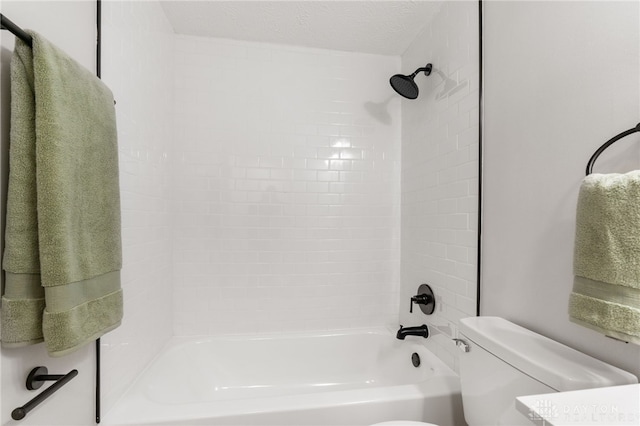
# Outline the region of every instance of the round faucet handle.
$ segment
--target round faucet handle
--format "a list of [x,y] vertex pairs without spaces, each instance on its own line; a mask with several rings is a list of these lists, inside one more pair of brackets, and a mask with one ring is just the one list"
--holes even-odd
[[422,312],[428,315],[432,314],[435,309],[435,296],[433,291],[428,284],[421,284],[418,289],[418,294],[410,298],[410,313],[412,313],[414,303],[419,305]]
[[423,305],[429,304],[431,302],[432,298],[430,295],[426,294],[417,294],[419,295],[412,296],[410,300],[410,313],[412,313],[413,303]]

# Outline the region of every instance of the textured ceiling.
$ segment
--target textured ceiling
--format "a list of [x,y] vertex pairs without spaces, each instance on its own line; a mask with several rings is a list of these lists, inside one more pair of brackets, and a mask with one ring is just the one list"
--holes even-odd
[[301,46],[388,55],[401,55],[440,7],[441,2],[424,0],[408,1],[399,0],[391,1],[364,0],[358,1],[325,1],[246,1],[242,0],[228,1],[182,1],[161,1],[166,14],[176,33]]

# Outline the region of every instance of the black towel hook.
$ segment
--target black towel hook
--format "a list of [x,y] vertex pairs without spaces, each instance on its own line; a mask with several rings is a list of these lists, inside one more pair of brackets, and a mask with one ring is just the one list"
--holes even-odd
[[598,148],[589,160],[586,169],[586,176],[592,173],[593,166],[595,162],[599,155],[611,145],[617,141],[629,135],[640,131],[640,123],[634,127],[615,136],[606,142]]

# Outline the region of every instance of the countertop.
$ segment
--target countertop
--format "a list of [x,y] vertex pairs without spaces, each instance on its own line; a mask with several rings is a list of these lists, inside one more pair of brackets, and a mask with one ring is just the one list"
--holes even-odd
[[640,425],[640,384],[625,385],[565,392],[516,397],[516,406],[517,410],[531,420],[533,424],[544,426],[559,426],[570,425],[574,426],[601,425]]

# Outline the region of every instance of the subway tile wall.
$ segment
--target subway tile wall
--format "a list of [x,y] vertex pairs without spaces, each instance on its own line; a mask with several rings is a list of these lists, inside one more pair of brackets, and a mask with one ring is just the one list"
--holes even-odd
[[399,70],[399,58],[188,36],[176,36],[175,115],[175,162],[174,301],[174,333],[180,335],[276,332],[334,329],[396,324],[399,285],[400,203],[400,102],[389,87],[388,78]]
[[[475,3],[446,3],[434,21],[401,58],[174,35],[157,2],[105,2],[103,78],[115,92],[120,132],[124,254],[123,284],[127,295],[127,313],[123,326],[103,339],[104,367],[116,373],[105,378],[105,407],[110,405],[172,334],[185,335],[270,332],[348,328],[398,324],[398,305],[403,325],[423,324],[422,314],[407,312],[408,299],[422,281],[431,283],[438,297],[438,311],[428,321],[434,336],[425,343],[454,369],[457,361],[448,340],[456,334],[458,318],[475,314],[475,247],[477,211],[477,122],[478,84],[477,49],[474,44],[478,16]],[[435,63],[434,74],[418,79],[422,94],[417,101],[401,101],[388,85],[389,75],[421,67],[428,61]],[[403,235],[401,262],[400,231]]]
[[167,341],[172,332],[172,194],[170,161],[174,144],[172,131],[173,109],[173,32],[158,2],[131,2],[103,1],[103,32],[102,77],[115,95],[119,144],[123,253],[122,285],[125,297],[125,314],[122,326],[102,338],[102,369],[109,374],[102,374],[103,406],[106,411]]
[[[417,325],[427,322],[433,335],[424,343],[453,369],[457,371],[457,352],[450,339],[457,336],[458,319],[476,314],[477,225],[478,215],[478,125],[479,83],[478,2],[443,2],[439,13],[402,56],[402,73],[409,73],[428,62],[433,63],[434,70],[428,78],[422,75],[415,78],[420,87],[420,97],[414,101],[402,101],[402,240],[400,318],[403,325]],[[409,301],[421,283],[429,283],[436,294],[437,311],[428,318],[418,308],[409,314]]]

